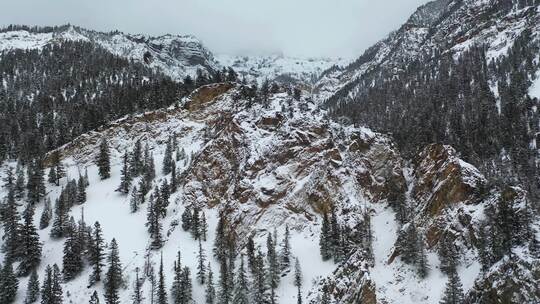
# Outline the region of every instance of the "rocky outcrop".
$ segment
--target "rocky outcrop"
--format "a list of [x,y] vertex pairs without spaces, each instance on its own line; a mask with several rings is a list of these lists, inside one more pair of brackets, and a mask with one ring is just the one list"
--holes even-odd
[[424,214],[434,217],[441,214],[441,211],[447,207],[461,203],[471,204],[477,203],[485,192],[486,180],[480,172],[475,167],[459,158],[456,151],[451,146],[436,144],[432,144],[425,148],[413,161],[413,173],[414,181],[411,193],[411,198],[418,207],[414,209],[421,211]]

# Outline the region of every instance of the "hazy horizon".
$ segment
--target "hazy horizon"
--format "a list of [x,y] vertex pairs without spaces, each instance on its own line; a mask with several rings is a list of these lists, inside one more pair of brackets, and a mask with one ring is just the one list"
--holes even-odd
[[293,2],[285,0],[264,1],[254,0],[228,0],[214,1],[186,0],[182,3],[174,0],[166,0],[155,3],[139,0],[121,0],[110,3],[104,0],[97,0],[90,3],[84,1],[58,0],[45,2],[40,0],[21,0],[6,3],[0,14],[3,27],[11,24],[38,25],[38,26],[70,24],[100,31],[119,30],[126,33],[156,35],[171,34],[196,36],[211,50],[216,53],[235,54],[259,54],[280,53],[288,56],[309,57],[344,57],[349,58],[358,56],[367,48],[383,38],[402,24],[418,6],[429,1],[425,0],[384,0],[375,2],[364,0],[341,0],[330,2],[319,0],[297,0]]

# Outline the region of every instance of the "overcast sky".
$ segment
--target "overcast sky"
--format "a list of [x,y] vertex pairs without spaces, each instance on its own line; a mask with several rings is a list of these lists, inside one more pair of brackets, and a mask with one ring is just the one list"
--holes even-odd
[[125,32],[157,35],[166,33],[181,34],[193,34],[202,40],[213,52],[221,53],[282,52],[287,55],[296,56],[338,56],[349,57],[359,55],[363,50],[384,37],[391,31],[398,28],[419,5],[428,2],[427,0],[1,0],[0,24],[55,25],[69,23],[103,31],[118,29]]

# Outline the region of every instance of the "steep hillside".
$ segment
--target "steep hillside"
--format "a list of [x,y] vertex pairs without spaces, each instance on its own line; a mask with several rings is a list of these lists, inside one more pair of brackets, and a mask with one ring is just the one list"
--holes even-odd
[[[345,68],[328,60],[315,61],[274,57],[213,57],[195,38],[170,36],[154,37],[90,31],[75,27],[43,28],[9,28],[0,33],[0,246],[0,303],[99,303],[340,304],[463,304],[540,304],[540,232],[538,172],[538,76],[540,72],[540,3],[535,0],[438,0],[420,7],[406,24]],[[197,79],[177,81],[193,74]]]
[[475,45],[485,45],[487,60],[494,59],[507,54],[508,49],[513,45],[516,38],[526,29],[530,30],[534,33],[538,33],[538,13],[536,1],[512,1],[500,0],[486,1],[464,0],[437,0],[428,3],[418,9],[399,29],[392,33],[385,39],[374,45],[355,61],[346,67],[330,69],[324,75],[318,83],[319,94],[323,100],[335,96],[346,96],[351,93],[353,98],[357,94],[363,80],[383,72],[397,75],[404,69],[406,64],[430,55],[423,63],[429,65],[438,59],[434,52],[444,53],[449,51],[456,59],[462,52]]
[[316,90],[321,98],[328,98],[326,104],[333,116],[349,118],[352,122],[366,125],[380,132],[392,133],[401,151],[409,157],[414,157],[419,148],[434,142],[452,145],[459,151],[464,159],[480,168],[491,182],[508,182],[525,187],[537,202],[540,192],[538,188],[537,141],[539,132],[538,99],[534,97],[534,82],[538,76],[540,49],[540,10],[537,1],[502,1],[435,1],[422,7],[397,31],[371,48],[347,68],[327,70],[321,79]]
[[[261,295],[254,290],[248,293],[249,298],[274,295],[278,303],[297,302],[293,263],[283,264],[285,227],[290,230],[289,242],[292,261],[297,256],[303,273],[302,298],[315,304],[332,298],[337,303],[437,303],[442,296],[447,279],[439,259],[442,238],[455,246],[457,271],[469,300],[490,297],[499,290],[507,290],[501,299],[509,299],[516,295],[515,286],[528,286],[530,294],[521,295],[521,303],[535,303],[539,292],[534,283],[537,264],[532,258],[537,249],[530,245],[538,222],[529,215],[523,191],[517,188],[502,189],[487,187],[485,179],[473,166],[459,159],[452,147],[437,145],[427,146],[410,164],[401,157],[391,138],[366,129],[343,126],[327,119],[324,112],[311,103],[309,94],[298,101],[283,91],[270,94],[268,102],[263,102],[260,95],[251,101],[243,84],[222,83],[201,87],[173,107],[124,118],[78,138],[58,150],[62,162],[66,167],[67,176],[60,179],[59,186],[48,183],[45,192],[56,210],[69,192],[68,180],[87,174],[89,183],[86,201],[71,204],[62,218],[84,219],[86,226],[99,220],[108,245],[114,237],[119,245],[125,283],[120,290],[120,300],[127,303],[134,292],[136,268],[138,270],[144,297],[149,301],[151,293],[151,268],[157,271],[162,256],[167,290],[173,285],[173,268],[177,250],[182,252],[182,264],[191,268],[194,302],[203,303],[206,287],[196,281],[199,247],[191,232],[183,227],[187,210],[205,215],[208,233],[201,245],[213,270],[218,295],[223,296],[223,289],[244,290],[242,286],[224,286],[217,271],[231,275],[237,273],[228,266],[224,269],[214,248],[220,225],[225,225],[233,256],[234,269],[239,270],[241,252],[247,261],[260,250],[264,261],[269,261],[268,236],[275,232],[280,264],[279,282],[274,289],[265,284]],[[67,265],[61,253],[70,240],[69,225],[64,227],[67,238],[57,235],[61,213],[55,212],[48,227],[38,231],[43,250],[37,273],[43,279],[45,267],[54,263],[65,270]],[[103,301],[104,287],[100,282],[87,289],[92,267],[86,266],[62,284],[64,301],[85,303],[95,289]],[[415,225],[420,245],[427,257],[427,273],[421,276],[417,272],[418,265],[403,256],[412,249],[405,246],[404,231]],[[144,166],[151,164],[155,177],[146,173],[133,179],[126,194],[117,191],[126,172],[134,170],[137,145],[144,150]],[[156,242],[157,234],[148,232],[151,226],[150,215],[161,197],[165,183],[173,187],[162,218],[158,219],[160,242]],[[104,139],[107,143],[111,159],[111,177],[101,180],[95,163]],[[518,228],[510,230],[511,244],[495,237],[508,226],[496,226],[497,221],[508,220],[507,216],[524,219]],[[513,260],[505,260],[491,252],[501,243],[515,253]],[[44,211],[44,198],[35,204],[34,222],[39,223]],[[507,277],[499,268],[520,265],[520,275]],[[56,153],[51,153],[42,161],[46,168],[57,166]],[[327,219],[332,222],[332,233],[338,233],[339,243],[324,233]],[[22,303],[27,279],[21,278],[16,303]],[[256,284],[257,268],[248,268],[248,284]],[[500,214],[501,202],[511,205],[512,215]],[[485,277],[499,286],[496,291],[485,287]],[[26,207],[23,191],[18,208],[20,212]],[[167,159],[174,163],[173,172],[165,170]],[[328,247],[329,260],[318,253]],[[264,262],[266,276],[274,268]],[[15,256],[15,269],[23,261]],[[9,200],[4,200],[4,210],[9,210]],[[140,195],[143,185],[147,192]]]

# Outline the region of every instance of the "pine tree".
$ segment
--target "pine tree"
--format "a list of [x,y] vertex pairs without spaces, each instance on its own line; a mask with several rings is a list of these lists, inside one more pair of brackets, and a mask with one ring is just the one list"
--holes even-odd
[[28,179],[27,183],[28,197],[29,201],[34,204],[39,202],[45,195],[46,188],[45,187],[44,176],[44,172],[41,160],[37,159],[28,165]]
[[145,147],[144,158],[143,179],[146,185],[151,185],[151,183],[155,177],[155,167],[154,163],[153,154],[149,152],[149,147],[147,143]]
[[160,188],[159,193],[161,200],[160,210],[161,210],[162,217],[166,217],[167,209],[170,203],[170,187],[166,179],[165,178]]
[[247,292],[249,288],[247,280],[247,277],[244,265],[244,256],[242,255],[240,260],[240,264],[234,290],[232,303],[239,304],[249,304]]
[[110,250],[108,258],[109,268],[105,276],[105,296],[106,304],[119,304],[120,302],[118,292],[123,280],[122,277],[122,269],[120,261],[119,254],[118,246],[115,239],[113,238],[110,245]]
[[327,261],[328,260],[332,257],[331,234],[330,224],[329,222],[327,213],[323,213],[323,221],[322,223],[320,236],[319,243],[320,251],[323,261]]
[[62,289],[60,283],[60,271],[57,265],[55,263],[52,268],[49,264],[46,268],[45,276],[41,291],[41,304],[62,304],[63,300]]
[[158,284],[158,304],[166,304],[168,303],[167,298],[167,296],[165,284],[165,279],[163,267],[163,258],[161,254],[159,273]]
[[206,284],[205,283],[206,273],[205,263],[206,259],[203,248],[202,247],[201,239],[199,239],[199,248],[197,272],[197,276],[198,282],[202,285]]
[[42,245],[39,240],[39,236],[33,223],[34,207],[29,203],[23,213],[23,225],[20,231],[19,250],[21,258],[21,261],[18,266],[17,271],[18,275],[25,276],[38,266],[41,260]]
[[17,164],[16,175],[16,179],[14,187],[15,195],[16,199],[22,199],[24,195],[25,187],[25,179],[24,172],[20,163]]
[[52,154],[51,157],[51,161],[52,165],[49,171],[49,174],[48,179],[49,183],[56,184],[54,185],[59,186],[60,179],[64,177],[66,175],[64,167],[61,161],[61,156],[59,151],[55,150]]
[[58,186],[60,185],[60,181],[64,176],[65,178],[66,174],[64,166],[61,160],[59,159],[57,163],[56,161],[56,183],[55,181],[56,186]]
[[43,210],[40,218],[40,222],[39,229],[44,229],[49,226],[50,220],[52,217],[51,202],[49,198],[48,197],[45,201]]
[[39,283],[38,275],[35,269],[31,272],[31,273],[27,286],[26,294],[24,302],[26,304],[35,303],[38,299],[40,294],[40,290]]
[[52,301],[49,303],[54,304],[63,304],[63,292],[61,286],[61,278],[60,271],[59,267],[55,264],[53,266],[52,276],[51,297]]
[[13,303],[17,294],[18,286],[18,281],[13,271],[12,263],[6,263],[2,268],[0,274],[0,303],[7,303],[5,304]]
[[231,275],[233,270],[229,270],[227,260],[228,259],[224,258],[220,260],[220,269],[219,292],[219,299],[218,303],[223,304],[229,304],[231,300],[231,289],[229,276]]
[[8,166],[5,171],[5,176],[3,179],[4,184],[3,187],[9,190],[10,188],[11,190],[14,186],[15,180],[15,176],[12,167]]
[[131,173],[132,177],[136,177],[140,175],[141,174],[143,170],[142,151],[142,147],[140,139],[138,139],[135,143],[131,156],[129,167],[131,169]]
[[136,213],[139,209],[139,203],[140,205],[139,198],[140,198],[137,187],[135,186],[134,186],[131,193],[130,204],[130,209],[132,213]]
[[536,232],[533,231],[531,234],[528,248],[531,255],[536,258],[540,258],[540,243],[536,237]]
[[81,247],[76,235],[74,232],[71,232],[64,244],[63,269],[63,274],[64,280],[68,281],[76,277],[83,269],[83,265]]
[[280,272],[278,259],[275,247],[275,235],[273,238],[272,234],[268,234],[267,239],[267,253],[268,275],[268,279],[271,290],[271,301],[275,304],[275,289],[279,286],[280,276]]
[[438,250],[440,262],[441,263],[440,268],[443,273],[450,274],[450,272],[455,270],[457,265],[458,253],[455,246],[450,238],[445,234],[441,239],[439,243],[439,250]]
[[206,242],[207,240],[208,229],[208,225],[206,219],[205,213],[203,212],[201,212],[200,225],[200,238],[202,238],[202,240]]
[[48,178],[47,182],[48,181],[51,184],[56,184],[57,179],[56,170],[56,166],[55,168],[54,166],[49,169]]
[[96,164],[99,170],[99,176],[100,176],[102,180],[110,177],[110,156],[109,149],[107,141],[103,138],[100,143],[99,148],[99,153],[96,159]]
[[368,211],[363,212],[363,220],[360,227],[361,227],[360,233],[361,239],[361,243],[365,253],[366,260],[372,265],[374,265],[373,242],[373,235],[371,227],[371,217]]
[[230,273],[228,276],[228,280],[229,280],[228,284],[230,291],[230,296],[231,300],[232,300],[235,283],[235,279],[233,274],[235,270],[236,266],[235,267],[236,255],[236,246],[235,239],[232,233],[229,234],[228,243],[228,253],[227,257],[228,263],[228,268]]
[[255,263],[255,246],[253,238],[253,235],[250,235],[248,238],[246,245],[246,250],[248,258],[248,267],[252,274],[254,273]]
[[196,240],[198,240],[200,237],[200,211],[199,213],[200,209],[198,207],[194,207],[196,208],[193,208],[193,212],[191,220],[190,230],[192,237]]
[[302,275],[299,259],[297,258],[295,258],[295,265],[294,280],[294,284],[297,288],[297,304],[302,304],[302,292],[301,294],[302,280],[303,280]]
[[115,190],[119,192],[120,192],[124,194],[128,194],[132,179],[131,176],[131,171],[129,167],[129,157],[127,152],[125,152],[123,158],[123,165],[121,171],[121,181],[119,187]]
[[216,234],[214,244],[214,254],[220,261],[225,259],[226,257],[226,247],[227,242],[226,237],[226,225],[225,218],[223,214],[220,214],[219,217],[218,223],[216,227]]
[[418,234],[415,223],[412,222],[404,226],[398,237],[399,242],[398,246],[401,250],[401,257],[402,261],[408,264],[414,264],[417,259],[418,239]]
[[83,176],[79,175],[79,178],[77,184],[77,202],[78,204],[82,204],[86,202],[87,198],[86,191],[86,186],[87,188],[86,182]]
[[208,304],[214,304],[216,296],[215,292],[215,288],[213,280],[213,274],[210,263],[209,263],[207,269],[208,267],[208,276],[206,281],[205,296],[205,303]]
[[92,273],[89,279],[89,285],[91,286],[97,282],[101,280],[101,275],[103,266],[104,254],[104,241],[100,224],[96,221],[94,224],[94,228],[92,232],[92,235],[88,252],[89,256],[88,259],[89,263],[92,268]]
[[171,165],[171,176],[170,191],[171,193],[175,193],[177,189],[178,184],[177,180],[176,171],[176,163],[173,161]]
[[290,260],[290,233],[288,225],[286,225],[285,228],[285,233],[284,238],[281,245],[280,257],[281,263],[280,262],[281,269],[282,271],[288,269],[290,266],[291,261]]
[[335,208],[332,208],[331,213],[331,240],[332,254],[335,263],[341,262],[342,258],[343,260],[342,239],[341,228],[338,223],[338,220],[337,216],[335,212]]
[[181,304],[189,304],[192,300],[192,284],[190,274],[190,270],[186,265],[183,270],[182,275],[183,276],[181,289],[183,294]]
[[174,276],[173,283],[171,289],[171,294],[173,301],[174,304],[176,304],[180,303],[182,294],[181,293],[182,278],[181,253],[179,250],[177,253],[177,259],[174,264]]
[[154,270],[154,267],[150,265],[151,266],[144,266],[147,267],[146,274],[150,282],[150,303],[154,303],[154,299],[156,292],[157,287],[156,289],[157,282]]
[[254,265],[254,269],[252,278],[253,280],[252,284],[253,292],[253,298],[254,304],[265,304],[270,301],[268,293],[268,289],[269,287],[267,283],[266,276],[266,272],[264,263],[264,259],[262,254],[259,250],[255,257]]
[[52,269],[50,265],[47,265],[46,269],[45,270],[45,274],[43,283],[41,291],[41,304],[52,304],[54,299],[52,291],[53,278],[52,277]]
[[155,200],[152,198],[150,198],[148,207],[147,216],[147,221],[146,226],[148,227],[148,231],[152,240],[150,247],[153,250],[161,248],[163,244],[162,234],[161,229],[162,229],[158,207],[155,203]]
[[191,229],[192,221],[192,209],[190,206],[186,206],[186,207],[181,217],[182,223],[182,227],[184,231],[188,231]]
[[462,284],[459,277],[457,273],[454,268],[454,270],[450,270],[449,277],[444,294],[439,304],[460,304],[464,303],[464,296]]
[[84,208],[81,208],[81,216],[77,225],[76,236],[77,240],[80,245],[81,255],[82,253],[83,257],[88,256],[90,248],[92,235],[92,228],[86,225],[86,223],[84,219]]
[[164,156],[163,161],[163,166],[162,171],[164,175],[168,175],[172,170],[172,165],[173,161],[172,154],[173,152],[172,141],[171,137],[167,142]]
[[143,177],[142,179],[140,179],[138,186],[138,193],[137,191],[138,197],[138,203],[139,205],[144,203],[145,201],[146,194],[147,194],[149,190],[145,180]]
[[85,172],[84,177],[85,185],[87,188],[90,184],[89,183],[88,170],[89,169],[85,168]]
[[417,254],[417,263],[416,261],[417,271],[418,275],[422,278],[426,278],[428,274],[429,268],[427,258],[427,256],[424,243],[423,238],[419,236],[418,239],[417,250],[416,248]]
[[132,304],[142,304],[144,299],[142,295],[142,283],[140,278],[139,277],[139,269],[137,266],[136,271],[136,276],[134,284],[134,289],[132,297]]
[[10,264],[19,256],[20,242],[21,235],[20,234],[20,217],[17,209],[18,205],[15,200],[14,193],[12,187],[8,192],[7,199],[2,210],[2,224],[4,232],[2,239],[3,241],[4,263]]
[[68,209],[69,209],[66,203],[65,195],[61,195],[56,201],[54,213],[54,219],[52,227],[50,233],[51,237],[56,238],[60,238],[67,234],[66,228],[68,228]]
[[94,291],[91,296],[90,301],[89,299],[89,304],[98,304],[100,303],[99,298],[97,291]]
[[182,268],[180,262],[180,256],[178,256],[178,261],[175,266],[175,278],[173,282],[173,286],[171,290],[171,294],[173,299],[173,304],[186,304],[191,303],[192,299],[192,285],[190,275],[190,269],[187,267]]

